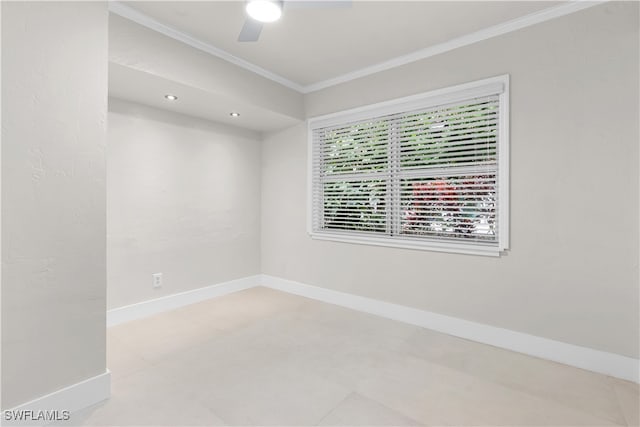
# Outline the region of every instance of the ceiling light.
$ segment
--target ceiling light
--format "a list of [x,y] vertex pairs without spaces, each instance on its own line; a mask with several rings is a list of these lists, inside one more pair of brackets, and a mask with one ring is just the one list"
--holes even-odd
[[282,13],[282,5],[281,1],[271,0],[250,0],[246,6],[246,11],[249,16],[254,19],[261,22],[272,22],[278,20]]
[[239,117],[240,115],[240,113],[236,112],[231,112],[230,115],[232,117]]
[[178,97],[174,95],[170,94],[168,94],[164,96],[166,100],[174,101],[178,99]]

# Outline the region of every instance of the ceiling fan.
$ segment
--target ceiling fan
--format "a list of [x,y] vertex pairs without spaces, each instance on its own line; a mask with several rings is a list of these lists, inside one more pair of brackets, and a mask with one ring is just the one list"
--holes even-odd
[[265,23],[273,22],[280,18],[284,8],[289,9],[318,8],[346,8],[351,7],[352,0],[247,0],[245,8],[247,17],[238,37],[238,42],[254,42],[258,40],[264,24]]

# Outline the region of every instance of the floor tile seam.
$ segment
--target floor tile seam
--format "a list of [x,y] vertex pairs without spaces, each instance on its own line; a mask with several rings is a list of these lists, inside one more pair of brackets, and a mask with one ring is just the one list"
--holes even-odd
[[[353,392],[353,393],[360,396],[371,400],[381,406],[392,412],[396,412],[399,414],[412,421],[416,421],[417,422],[413,417],[403,412],[397,410],[390,407],[384,403],[372,398],[368,397],[366,397],[362,395],[356,391]],[[415,426],[424,426],[424,424],[418,424]]]
[[[146,369],[153,367],[155,364],[148,360],[134,348],[127,343],[122,340],[118,339],[121,346],[125,347],[128,352],[140,362],[146,366],[134,370],[126,374],[121,375],[116,372],[111,372],[113,382],[114,381],[120,381],[134,374],[136,374]],[[107,360],[107,365],[109,364]],[[106,367],[109,368],[109,366]]]
[[[425,426],[437,427],[435,426],[448,426],[465,427],[463,426],[459,426],[459,424],[453,423],[449,420],[445,418],[445,424],[432,424],[427,420],[422,418],[422,417],[409,414],[403,410],[403,409],[393,405],[383,404],[386,407],[396,412],[401,414],[406,417],[419,422]],[[356,393],[366,398],[374,401],[379,402],[377,398],[368,393],[364,390],[356,388],[355,393]]]
[[330,415],[339,407],[347,401],[352,395],[356,394],[356,392],[352,390],[340,401],[334,406],[331,408],[316,422],[312,425],[318,426]]
[[[553,404],[568,410],[586,415],[594,419],[601,420],[608,425],[616,425],[628,427],[628,422],[623,412],[620,407],[619,401],[616,399],[617,406],[619,407],[619,413],[626,424],[619,424],[618,420],[614,419],[590,412],[580,408],[553,400],[546,397],[515,388],[509,385],[487,379],[444,365],[432,361],[425,360],[427,363],[431,363],[445,369],[454,371],[465,376],[473,380],[478,380],[491,385],[506,389],[508,391],[512,390],[520,394],[549,403]],[[380,403],[375,397],[370,395],[360,387],[360,381],[355,386],[355,392],[370,399]],[[403,414],[408,417],[414,419],[416,419],[398,408],[388,406],[390,405],[383,404],[383,405]],[[450,420],[446,422],[453,425]],[[532,427],[528,425],[526,427]],[[418,421],[423,422],[419,419]]]
[[[555,399],[551,399],[541,391],[535,391],[506,381],[502,381],[484,377],[469,371],[444,364],[444,363],[428,359],[416,352],[408,351],[409,355],[444,368],[450,369],[462,374],[496,385],[506,388],[511,389],[529,396],[551,402],[572,410],[583,413],[598,419],[619,425],[617,420],[611,417],[590,411],[576,405]],[[613,386],[607,384],[610,388],[609,393],[616,402],[618,409],[618,415],[627,422],[624,412],[620,406],[619,399]],[[611,377],[604,377],[605,381]]]
[[613,392],[614,392],[616,401],[619,409],[625,422],[627,427],[634,427],[631,423],[626,414],[623,407],[622,400],[621,396],[616,386],[612,383]]

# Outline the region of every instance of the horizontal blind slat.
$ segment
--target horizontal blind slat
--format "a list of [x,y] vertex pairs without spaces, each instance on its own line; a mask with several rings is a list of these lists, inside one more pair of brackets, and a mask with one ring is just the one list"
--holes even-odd
[[[387,203],[391,200],[389,191],[394,191],[399,201],[399,229],[394,232],[397,236],[471,241],[476,240],[488,243],[496,241],[497,177],[499,114],[498,94],[449,104],[396,113],[313,130],[312,137],[314,148],[312,162],[314,181],[312,188],[313,212],[312,217],[316,228],[344,233],[388,233],[391,219]],[[395,176],[399,183],[397,190],[391,183]],[[390,149],[392,143],[398,148],[394,151]]]

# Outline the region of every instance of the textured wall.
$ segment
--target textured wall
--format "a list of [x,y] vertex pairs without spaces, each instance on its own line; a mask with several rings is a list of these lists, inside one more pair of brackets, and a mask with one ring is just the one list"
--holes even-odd
[[638,218],[639,188],[638,71],[638,4],[634,2],[609,3],[378,74],[307,95],[307,112],[312,116],[506,73],[511,74],[511,251],[501,258],[448,254],[311,240],[306,233],[306,128],[301,125],[267,137],[263,146],[262,199],[262,273],[436,312],[631,357],[639,357]]
[[[259,273],[260,259],[260,141],[257,133],[192,118],[110,98],[109,106],[107,204],[108,242],[108,306],[112,308]],[[163,288],[151,289],[151,273],[162,272],[164,277]]]
[[106,229],[105,186],[105,157],[107,97],[107,5],[99,2],[2,2],[2,250],[2,407],[8,408],[105,372]]

